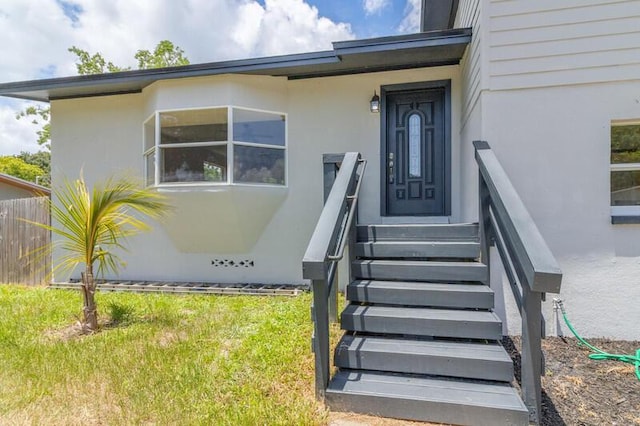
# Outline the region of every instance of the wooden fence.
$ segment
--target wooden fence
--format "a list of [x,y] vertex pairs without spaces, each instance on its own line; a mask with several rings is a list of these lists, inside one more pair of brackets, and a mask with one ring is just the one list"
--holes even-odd
[[34,285],[47,284],[51,274],[51,258],[48,248],[50,241],[50,232],[42,228],[24,221],[24,220],[50,224],[50,216],[47,197],[38,197],[12,200],[0,201],[0,283],[4,283]]

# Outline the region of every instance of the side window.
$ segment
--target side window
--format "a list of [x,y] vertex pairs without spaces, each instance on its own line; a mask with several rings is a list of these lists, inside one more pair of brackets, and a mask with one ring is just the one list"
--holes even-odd
[[640,122],[630,124],[626,123],[622,124],[613,123],[611,127],[611,139],[610,180],[612,215],[619,216],[640,215]]

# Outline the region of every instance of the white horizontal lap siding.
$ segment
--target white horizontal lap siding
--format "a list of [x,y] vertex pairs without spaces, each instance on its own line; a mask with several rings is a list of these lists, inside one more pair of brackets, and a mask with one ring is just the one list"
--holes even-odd
[[640,68],[640,0],[617,1],[613,0],[571,0],[560,2],[549,0],[537,1],[507,0],[493,0],[490,7],[489,56],[489,72],[491,90],[524,88],[638,79]]
[[482,75],[481,71],[482,53],[482,34],[481,11],[481,2],[478,0],[462,0],[459,5],[458,11],[454,26],[457,28],[466,28],[471,27],[473,33],[472,40],[461,62],[462,83],[463,93],[462,117],[464,123],[467,119],[478,99],[482,86],[481,81]]
[[458,9],[454,25],[455,28],[460,28],[469,27],[476,21],[479,8],[479,0],[461,0],[459,3]]

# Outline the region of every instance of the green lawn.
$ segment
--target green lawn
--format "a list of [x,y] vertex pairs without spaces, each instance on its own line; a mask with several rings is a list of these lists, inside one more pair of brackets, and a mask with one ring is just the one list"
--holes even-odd
[[97,299],[101,320],[114,322],[95,335],[79,337],[72,334],[69,326],[76,322],[81,308],[79,292],[0,285],[0,424],[319,424],[327,423],[327,413],[315,400],[313,393],[313,357],[309,347],[312,325],[309,316],[310,294],[294,298],[242,296],[185,296],[148,294],[98,293]]

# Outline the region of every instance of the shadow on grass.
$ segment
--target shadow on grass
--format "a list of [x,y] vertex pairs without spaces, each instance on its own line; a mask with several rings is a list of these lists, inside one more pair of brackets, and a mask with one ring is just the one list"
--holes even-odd
[[[541,408],[542,410],[540,422],[540,426],[565,426],[566,423],[555,406],[552,400],[544,389],[542,389],[541,397],[542,395]],[[519,349],[510,337],[507,336],[502,339],[502,344],[513,360],[515,377],[518,384],[521,388],[521,354]]]

